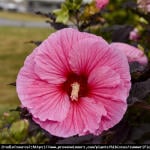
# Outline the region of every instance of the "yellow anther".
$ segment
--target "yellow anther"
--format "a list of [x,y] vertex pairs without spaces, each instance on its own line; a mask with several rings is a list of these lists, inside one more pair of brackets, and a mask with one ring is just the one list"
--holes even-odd
[[70,95],[72,101],[75,101],[73,100],[78,101],[79,92],[80,88],[80,84],[77,82],[73,82],[75,83],[71,84],[72,89],[71,93],[71,97]]

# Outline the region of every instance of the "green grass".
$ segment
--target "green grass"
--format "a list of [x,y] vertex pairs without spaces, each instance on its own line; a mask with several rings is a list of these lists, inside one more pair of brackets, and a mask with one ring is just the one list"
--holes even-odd
[[8,27],[0,27],[0,114],[4,113],[3,112],[8,110],[14,108],[19,105],[19,100],[17,97],[16,90],[14,86],[7,85],[10,83],[15,82],[17,74],[19,70],[23,64],[25,59],[28,54],[30,54],[35,47],[35,45],[31,44],[25,44],[25,42],[32,40],[37,40],[41,41],[45,39],[52,31],[50,28],[38,28]]
[[0,18],[7,19],[15,20],[28,21],[38,21],[39,23],[39,21],[43,22],[47,19],[46,18],[35,14],[25,13],[12,12],[4,11],[0,11]]

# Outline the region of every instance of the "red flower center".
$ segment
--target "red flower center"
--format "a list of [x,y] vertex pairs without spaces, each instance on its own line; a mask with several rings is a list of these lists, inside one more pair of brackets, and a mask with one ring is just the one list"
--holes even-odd
[[70,73],[69,75],[68,73],[67,79],[68,80],[64,82],[61,87],[63,88],[61,89],[65,92],[67,92],[67,93],[72,101],[74,101],[72,100],[79,101],[77,100],[81,97],[84,97],[88,95],[89,91],[89,89],[87,81],[87,76],[85,75],[80,75],[80,76],[74,73]]

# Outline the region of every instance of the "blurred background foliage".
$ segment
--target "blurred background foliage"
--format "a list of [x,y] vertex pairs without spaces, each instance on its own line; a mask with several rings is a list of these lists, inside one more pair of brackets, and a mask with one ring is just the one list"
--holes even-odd
[[[44,131],[32,121],[31,116],[28,111],[19,107],[19,100],[15,91],[16,88],[7,84],[14,83],[18,72],[24,61],[25,57],[51,33],[56,30],[66,27],[72,27],[77,28],[81,31],[89,32],[105,38],[109,42],[121,42],[128,43],[137,47],[144,51],[146,55],[150,58],[150,14],[147,10],[139,9],[139,7],[136,0],[110,0],[110,3],[103,9],[97,8],[94,1],[87,3],[83,3],[82,0],[66,0],[59,9],[45,13],[40,12],[37,10],[36,14],[41,17],[39,19],[40,21],[42,16],[46,22],[50,24],[50,28],[38,28],[16,27],[8,27],[0,26],[0,40],[1,44],[0,53],[0,72],[1,76],[0,78],[1,88],[0,93],[1,97],[0,102],[0,144],[17,144],[21,143],[26,144],[40,144],[44,143],[57,144],[101,144],[99,143],[108,144],[150,144],[150,78],[150,65],[149,65],[141,71],[138,65],[133,65],[135,69],[130,68],[131,72],[133,85],[128,100],[129,108],[121,122],[111,129],[98,136],[89,135],[81,137],[76,136],[68,138],[61,138],[53,136]],[[136,27],[139,33],[139,38],[135,40],[129,38],[130,34]],[[28,19],[31,19],[32,14]]]

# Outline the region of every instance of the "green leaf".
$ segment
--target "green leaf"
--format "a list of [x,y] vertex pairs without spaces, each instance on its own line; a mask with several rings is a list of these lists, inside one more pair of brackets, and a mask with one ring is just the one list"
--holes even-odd
[[93,2],[87,5],[86,6],[84,10],[83,11],[82,18],[83,20],[99,12],[99,9],[96,7],[95,2]]
[[9,130],[10,132],[10,133],[15,140],[16,138],[16,141],[21,141],[27,136],[28,132],[29,122],[25,119],[23,120],[17,121],[12,124]]
[[81,8],[82,0],[66,0],[65,3],[66,7],[70,10],[74,10],[72,11],[76,10],[79,10],[80,6]]
[[65,22],[66,24],[69,19],[69,12],[67,7],[65,6],[67,5],[62,4],[61,9],[56,10],[53,12],[56,16],[56,22],[60,22],[65,24]]
[[10,136],[7,128],[3,128],[3,130],[1,130],[0,135],[0,144],[11,144],[9,143],[15,144],[11,141],[11,137]]

